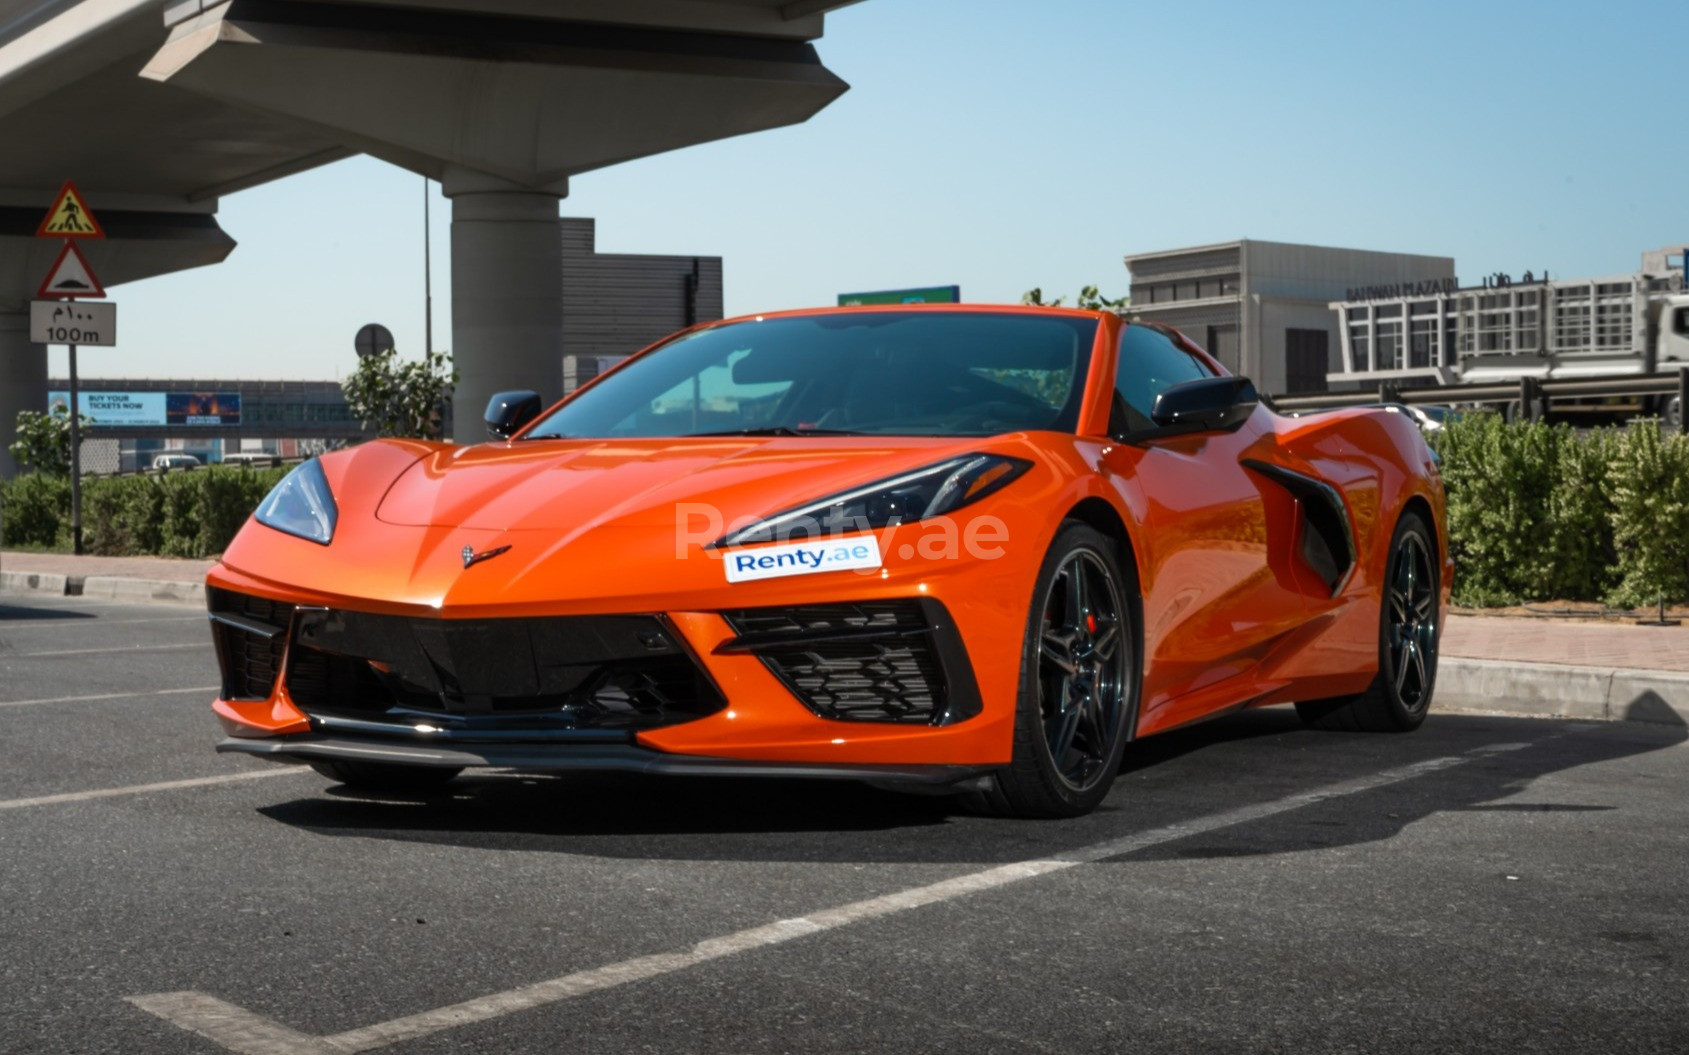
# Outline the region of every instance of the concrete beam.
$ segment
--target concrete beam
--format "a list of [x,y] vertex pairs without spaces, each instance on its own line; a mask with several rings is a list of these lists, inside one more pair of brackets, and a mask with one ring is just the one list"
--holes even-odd
[[670,150],[807,120],[849,87],[821,64],[812,46],[797,41],[409,9],[232,0],[178,25],[143,72],[142,77],[230,105],[277,116],[350,147],[437,179],[456,168],[483,172],[528,189],[561,192],[572,174]]

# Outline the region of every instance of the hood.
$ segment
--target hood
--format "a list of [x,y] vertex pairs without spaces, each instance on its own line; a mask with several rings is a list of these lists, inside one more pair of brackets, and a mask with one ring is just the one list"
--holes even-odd
[[767,515],[799,503],[980,447],[981,438],[734,437],[674,439],[525,441],[439,449],[415,462],[399,476],[377,507],[377,518],[393,525],[461,528],[499,532],[533,530],[572,535],[612,522],[633,526],[672,526],[682,503],[712,506],[727,524],[741,517]]

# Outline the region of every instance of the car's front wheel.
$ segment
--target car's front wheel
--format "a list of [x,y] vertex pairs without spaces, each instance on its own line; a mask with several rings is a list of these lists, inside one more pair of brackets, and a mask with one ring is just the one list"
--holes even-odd
[[1020,817],[1074,817],[1091,811],[1108,795],[1135,718],[1139,692],[1138,635],[1128,577],[1122,568],[1116,544],[1083,522],[1069,521],[1058,534],[1039,572],[1024,642],[1011,764],[991,775],[982,802],[990,811]]
[[460,768],[425,766],[345,760],[311,761],[310,766],[319,774],[338,783],[364,790],[406,793],[424,792],[436,789],[446,784],[461,772]]

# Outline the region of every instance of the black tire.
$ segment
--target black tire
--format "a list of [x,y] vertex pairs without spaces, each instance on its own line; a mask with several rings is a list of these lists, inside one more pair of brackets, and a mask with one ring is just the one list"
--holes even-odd
[[1422,514],[1410,511],[1401,517],[1391,541],[1379,621],[1379,672],[1368,689],[1357,695],[1296,703],[1297,713],[1307,726],[1327,730],[1381,732],[1406,732],[1419,728],[1428,713],[1435,685],[1440,628],[1441,566],[1434,535]]
[[1135,613],[1136,580],[1122,569],[1118,545],[1098,531],[1079,521],[1068,521],[1061,527],[1040,569],[1030,606],[1024,639],[1011,764],[993,773],[973,804],[989,813],[1026,818],[1078,817],[1094,809],[1109,792],[1136,718],[1140,687],[1140,636]]
[[311,761],[311,768],[326,778],[351,787],[374,791],[418,793],[438,789],[461,773],[461,768],[426,766],[344,760],[326,761]]

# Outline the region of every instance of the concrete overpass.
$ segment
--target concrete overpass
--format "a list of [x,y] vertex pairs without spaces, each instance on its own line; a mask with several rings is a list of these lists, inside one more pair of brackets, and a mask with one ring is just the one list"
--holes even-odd
[[[58,186],[73,177],[93,203],[109,238],[85,248],[107,286],[222,261],[236,244],[214,219],[221,196],[363,152],[439,180],[452,202],[453,350],[461,376],[455,411],[459,441],[480,439],[479,418],[487,397],[500,388],[537,387],[548,399],[562,394],[562,254],[557,205],[574,174],[677,148],[805,121],[847,90],[813,50],[827,12],[854,0],[140,0],[0,0],[0,247],[0,436],[8,442],[17,411],[45,406],[46,348],[28,341],[27,304],[56,247],[31,236]],[[0,474],[12,470],[0,441]]]

